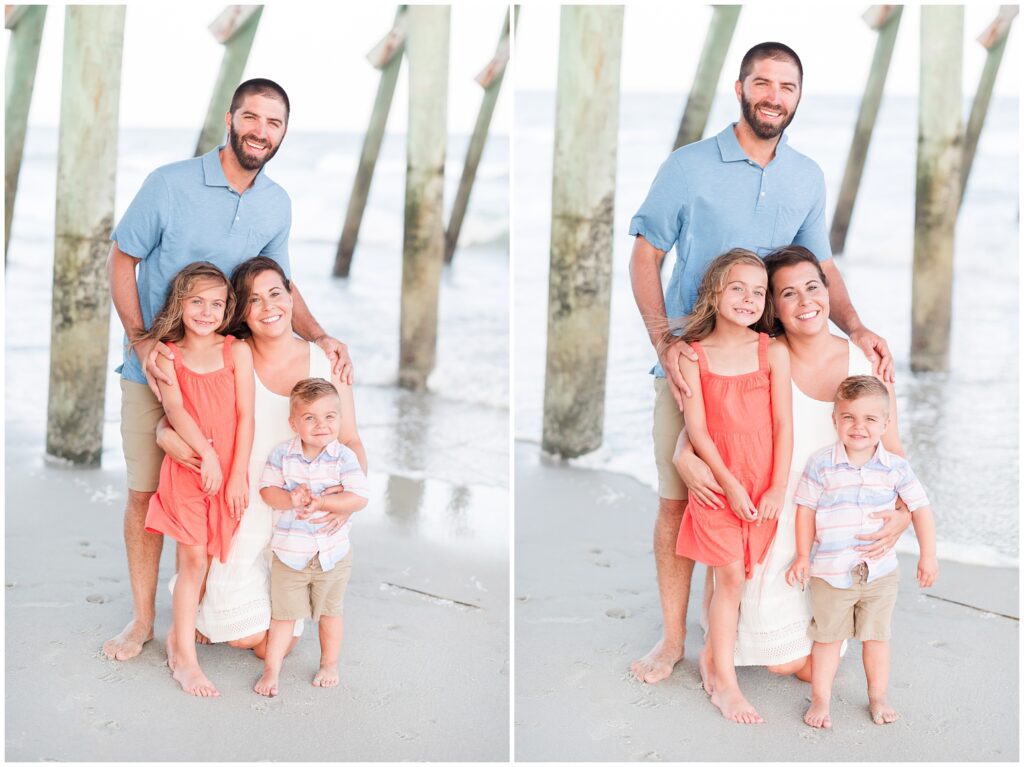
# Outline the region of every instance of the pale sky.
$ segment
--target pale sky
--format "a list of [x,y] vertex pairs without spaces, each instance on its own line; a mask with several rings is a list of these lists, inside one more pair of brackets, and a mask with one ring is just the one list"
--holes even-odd
[[[266,3],[244,77],[267,77],[280,83],[288,91],[292,107],[290,130],[365,131],[380,76],[364,56],[391,28],[397,5],[373,0],[324,2],[295,1]],[[226,5],[219,2],[128,2],[125,24],[120,120],[122,127],[201,128],[224,51],[207,27]],[[458,4],[451,11],[448,113],[451,133],[470,133],[475,122],[484,90],[473,79],[492,58],[500,36],[507,4],[488,1]],[[57,125],[59,121],[64,4],[49,5],[29,125]],[[406,85],[407,66],[404,62],[388,123],[389,131],[404,132],[407,116],[408,92]],[[508,134],[511,114],[510,76],[506,76],[491,127],[493,133]]]
[[[731,92],[743,53],[757,43],[772,39],[790,45],[801,57],[805,72],[804,93],[862,94],[878,35],[861,18],[870,3],[830,2],[753,2],[743,6],[718,87],[719,92]],[[624,15],[621,91],[687,92],[693,77],[712,13],[710,5],[678,2],[627,2]],[[520,14],[517,43],[516,88],[526,90],[556,90],[559,7],[549,3],[526,4]],[[885,92],[902,95],[917,94],[919,74],[920,6],[906,5],[904,9]],[[999,12],[999,4],[974,2],[965,7],[963,68],[965,97],[973,97],[988,52],[975,40]],[[1019,94],[1021,63],[1019,42],[1021,17],[1015,19],[996,83],[996,95]]]

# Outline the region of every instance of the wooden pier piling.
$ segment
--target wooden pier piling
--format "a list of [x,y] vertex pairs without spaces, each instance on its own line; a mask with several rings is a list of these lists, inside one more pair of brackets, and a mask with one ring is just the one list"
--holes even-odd
[[15,200],[27,129],[28,114],[31,102],[47,6],[43,5],[15,5],[6,7],[5,28],[11,30],[5,76],[5,215],[4,242],[5,264],[7,259]]
[[610,312],[611,278],[623,6],[562,6],[561,15],[554,149],[547,341],[542,448],[548,452],[571,458],[597,449],[602,439]]
[[970,113],[965,136],[961,186],[961,204],[973,162],[978,142],[992,96],[995,82],[1005,49],[1010,28],[1014,18],[1019,14],[1019,5],[1002,5],[997,17],[977,40],[987,49],[986,60]]
[[833,255],[840,255],[844,250],[848,231],[885,85],[894,49],[902,13],[902,6],[890,5],[875,5],[864,14],[865,21],[878,32],[875,50],[863,96],[830,231],[830,242]]
[[68,5],[65,12],[62,88],[57,169],[57,188],[46,453],[78,464],[100,465],[109,333],[110,296],[105,263],[113,227],[117,154],[118,118],[125,6]]
[[674,145],[674,149],[699,140],[703,137],[716,89],[742,7],[738,5],[714,5],[712,17],[702,50],[700,59]]
[[411,389],[423,389],[435,364],[439,291],[444,249],[443,195],[445,154],[447,141],[447,101],[450,22],[450,6],[417,5],[408,7],[409,29],[407,52],[409,67],[409,113],[400,322],[400,350],[399,385]]
[[218,41],[224,45],[224,55],[195,151],[195,157],[204,154],[221,144],[225,137],[224,115],[229,109],[232,95],[241,82],[263,9],[263,5],[229,5],[210,25],[210,31]]
[[382,143],[405,48],[407,33],[406,5],[398,8],[392,30],[385,37],[366,57],[381,72],[378,88],[369,123],[364,139],[360,159],[348,204],[342,233],[336,253],[333,271],[334,277],[348,277],[377,161]]
[[920,87],[912,299],[911,367],[915,371],[948,371],[955,225],[959,205],[964,138],[962,112],[963,6],[921,6]]
[[500,91],[510,52],[510,20],[508,10],[504,20],[503,28],[494,57],[476,79],[485,90],[478,116],[468,148],[460,181],[446,233],[444,262],[448,264],[452,261],[478,168],[486,143],[490,125]]

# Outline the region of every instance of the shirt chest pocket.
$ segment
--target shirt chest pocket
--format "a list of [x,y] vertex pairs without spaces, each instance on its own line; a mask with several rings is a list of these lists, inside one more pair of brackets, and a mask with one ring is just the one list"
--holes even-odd
[[771,240],[772,248],[776,248],[792,244],[806,217],[807,211],[803,209],[783,206],[779,206],[776,214],[773,232]]
[[258,255],[271,239],[259,225],[248,225],[237,223],[231,228],[230,240],[231,246],[237,256],[241,256],[243,260]]

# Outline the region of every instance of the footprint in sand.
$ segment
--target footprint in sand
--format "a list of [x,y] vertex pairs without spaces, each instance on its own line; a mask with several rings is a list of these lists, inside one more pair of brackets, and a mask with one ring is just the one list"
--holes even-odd
[[632,615],[632,611],[622,608],[614,607],[616,608],[610,608],[605,611],[606,616],[618,619],[624,619],[629,617]]
[[417,739],[420,734],[413,732],[395,731],[395,735],[402,740],[409,741]]
[[91,594],[86,597],[86,601],[92,603],[98,604],[102,604],[111,600],[106,595],[96,594]]
[[662,758],[658,752],[654,751],[649,751],[639,756],[639,760],[646,761],[662,761]]
[[610,561],[603,559],[595,560],[594,559],[593,564],[598,567],[609,568],[612,566]]
[[80,556],[93,559],[97,558],[97,553],[90,551],[80,551]]
[[589,553],[594,554],[601,554],[603,549],[597,548],[596,547],[594,548],[589,549]]

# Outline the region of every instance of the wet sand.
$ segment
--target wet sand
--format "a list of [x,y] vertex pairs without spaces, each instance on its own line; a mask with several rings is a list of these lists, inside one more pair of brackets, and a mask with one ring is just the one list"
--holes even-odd
[[941,561],[939,583],[923,592],[912,579],[917,558],[901,554],[902,583],[893,626],[890,701],[901,715],[897,723],[876,727],[868,717],[859,643],[853,641],[835,680],[831,730],[813,730],[801,721],[809,701],[809,686],[793,678],[777,678],[762,669],[739,669],[740,684],[766,721],[763,725],[739,725],[724,720],[702,691],[696,661],[703,637],[698,624],[704,569],[698,565],[692,587],[685,658],[670,678],[656,685],[644,685],[628,675],[629,663],[646,652],[659,637],[661,624],[651,540],[657,505],[656,493],[627,476],[570,467],[540,456],[536,444],[519,442],[516,449],[515,716],[516,761],[1018,761],[1018,571]]
[[[474,554],[467,546],[446,546],[368,518],[353,527],[354,570],[346,600],[346,630],[337,689],[318,689],[309,684],[320,659],[318,641],[310,628],[283,670],[280,696],[268,700],[251,691],[263,665],[249,652],[222,646],[200,647],[200,662],[223,694],[217,699],[195,699],[181,692],[168,673],[162,644],[170,619],[170,597],[165,586],[173,570],[173,544],[164,545],[158,594],[156,637],[136,660],[112,662],[98,652],[103,642],[123,627],[131,607],[121,528],[125,489],[123,469],[85,470],[42,465],[32,439],[10,432],[7,436],[6,507],[6,759],[22,761],[400,761],[503,761],[508,759],[508,561],[502,556]],[[377,475],[376,486],[390,479]]]

